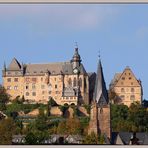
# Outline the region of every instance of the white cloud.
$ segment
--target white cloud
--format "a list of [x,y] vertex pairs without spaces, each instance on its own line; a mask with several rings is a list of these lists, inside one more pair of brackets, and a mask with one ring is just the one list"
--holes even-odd
[[1,5],[0,8],[0,20],[3,16],[4,19],[9,19],[13,20],[13,18],[17,19],[25,17],[24,18],[31,24],[30,26],[36,27],[39,29],[40,27],[43,28],[53,27],[52,28],[59,26],[58,27],[69,29],[74,29],[78,30],[87,29],[95,29],[100,27],[105,23],[110,21],[118,15],[119,11],[116,7],[109,6],[103,5],[84,5],[86,4],[78,5],[61,5],[57,4],[51,5],[53,4],[45,5],[32,5],[26,4],[28,5]]

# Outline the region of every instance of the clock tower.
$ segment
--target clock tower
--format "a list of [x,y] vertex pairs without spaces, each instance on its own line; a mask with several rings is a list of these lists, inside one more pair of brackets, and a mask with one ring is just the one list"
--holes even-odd
[[75,48],[75,52],[71,61],[73,67],[73,71],[76,75],[78,73],[78,69],[79,69],[81,62],[82,61],[78,51],[78,48]]

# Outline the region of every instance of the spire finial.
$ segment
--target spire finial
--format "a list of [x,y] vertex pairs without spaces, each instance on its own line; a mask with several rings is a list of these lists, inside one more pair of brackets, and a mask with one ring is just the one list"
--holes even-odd
[[6,64],[4,60],[4,70],[6,70]]
[[78,45],[76,41],[75,43],[75,47],[78,48]]
[[98,56],[99,60],[101,60],[101,56],[100,51],[99,49]]

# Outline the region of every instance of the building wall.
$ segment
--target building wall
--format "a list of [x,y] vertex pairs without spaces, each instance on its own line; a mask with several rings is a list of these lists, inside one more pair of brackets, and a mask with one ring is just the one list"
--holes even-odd
[[127,67],[123,72],[120,77],[118,81],[113,84],[113,87],[111,89],[117,94],[119,98],[119,102],[122,104],[126,104],[124,105],[130,106],[131,104],[132,103],[138,101],[141,105],[142,101],[142,94],[143,96],[141,81],[137,80],[135,76],[129,67]]
[[110,113],[111,115],[110,110],[110,105],[107,106],[102,108],[98,108],[98,113],[99,127],[99,131],[102,135],[107,134],[105,135],[109,138],[111,138],[111,118]]
[[[25,98],[25,100],[32,100],[36,102],[45,103],[49,100],[49,97],[52,97],[58,104],[63,105],[66,103],[69,104],[73,104],[77,105],[78,101],[78,100],[77,96],[67,97],[62,97],[63,87],[68,87],[69,85],[70,84],[68,82],[70,77],[72,81],[72,85],[73,87],[73,82],[75,77],[77,81],[79,76],[75,75],[65,75],[63,79],[63,76],[61,75],[49,75],[45,74],[41,75],[30,76],[24,75],[26,76],[17,76],[13,74],[13,76],[7,76],[7,75],[3,77],[3,85],[6,89],[9,95],[10,93],[12,101],[14,99],[18,96],[22,97],[23,95]],[[80,88],[83,102],[86,103],[88,103],[89,88],[88,77],[89,76],[81,75],[79,77],[80,78],[82,79],[82,85]],[[84,77],[86,80],[86,88],[84,85]],[[16,82],[15,80],[17,77],[18,81]],[[9,82],[10,78],[12,80]],[[63,81],[64,79],[64,84],[63,85]]]

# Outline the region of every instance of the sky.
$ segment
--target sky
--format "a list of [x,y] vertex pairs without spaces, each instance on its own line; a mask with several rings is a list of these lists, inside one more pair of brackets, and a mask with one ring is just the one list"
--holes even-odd
[[[77,42],[82,61],[83,64],[88,72],[97,72],[98,55],[100,51],[104,74],[107,87],[108,88],[109,84],[113,78],[115,73],[119,72],[123,72],[126,66],[130,67],[134,73],[137,79],[141,79],[144,93],[143,99],[148,99],[148,69],[147,71],[148,55],[148,4],[0,4],[0,72],[2,71],[4,63],[8,66],[13,58],[14,57],[21,63],[44,63],[68,61],[72,58],[75,46],[75,42]],[[2,83],[2,73],[0,73],[0,83]]]

